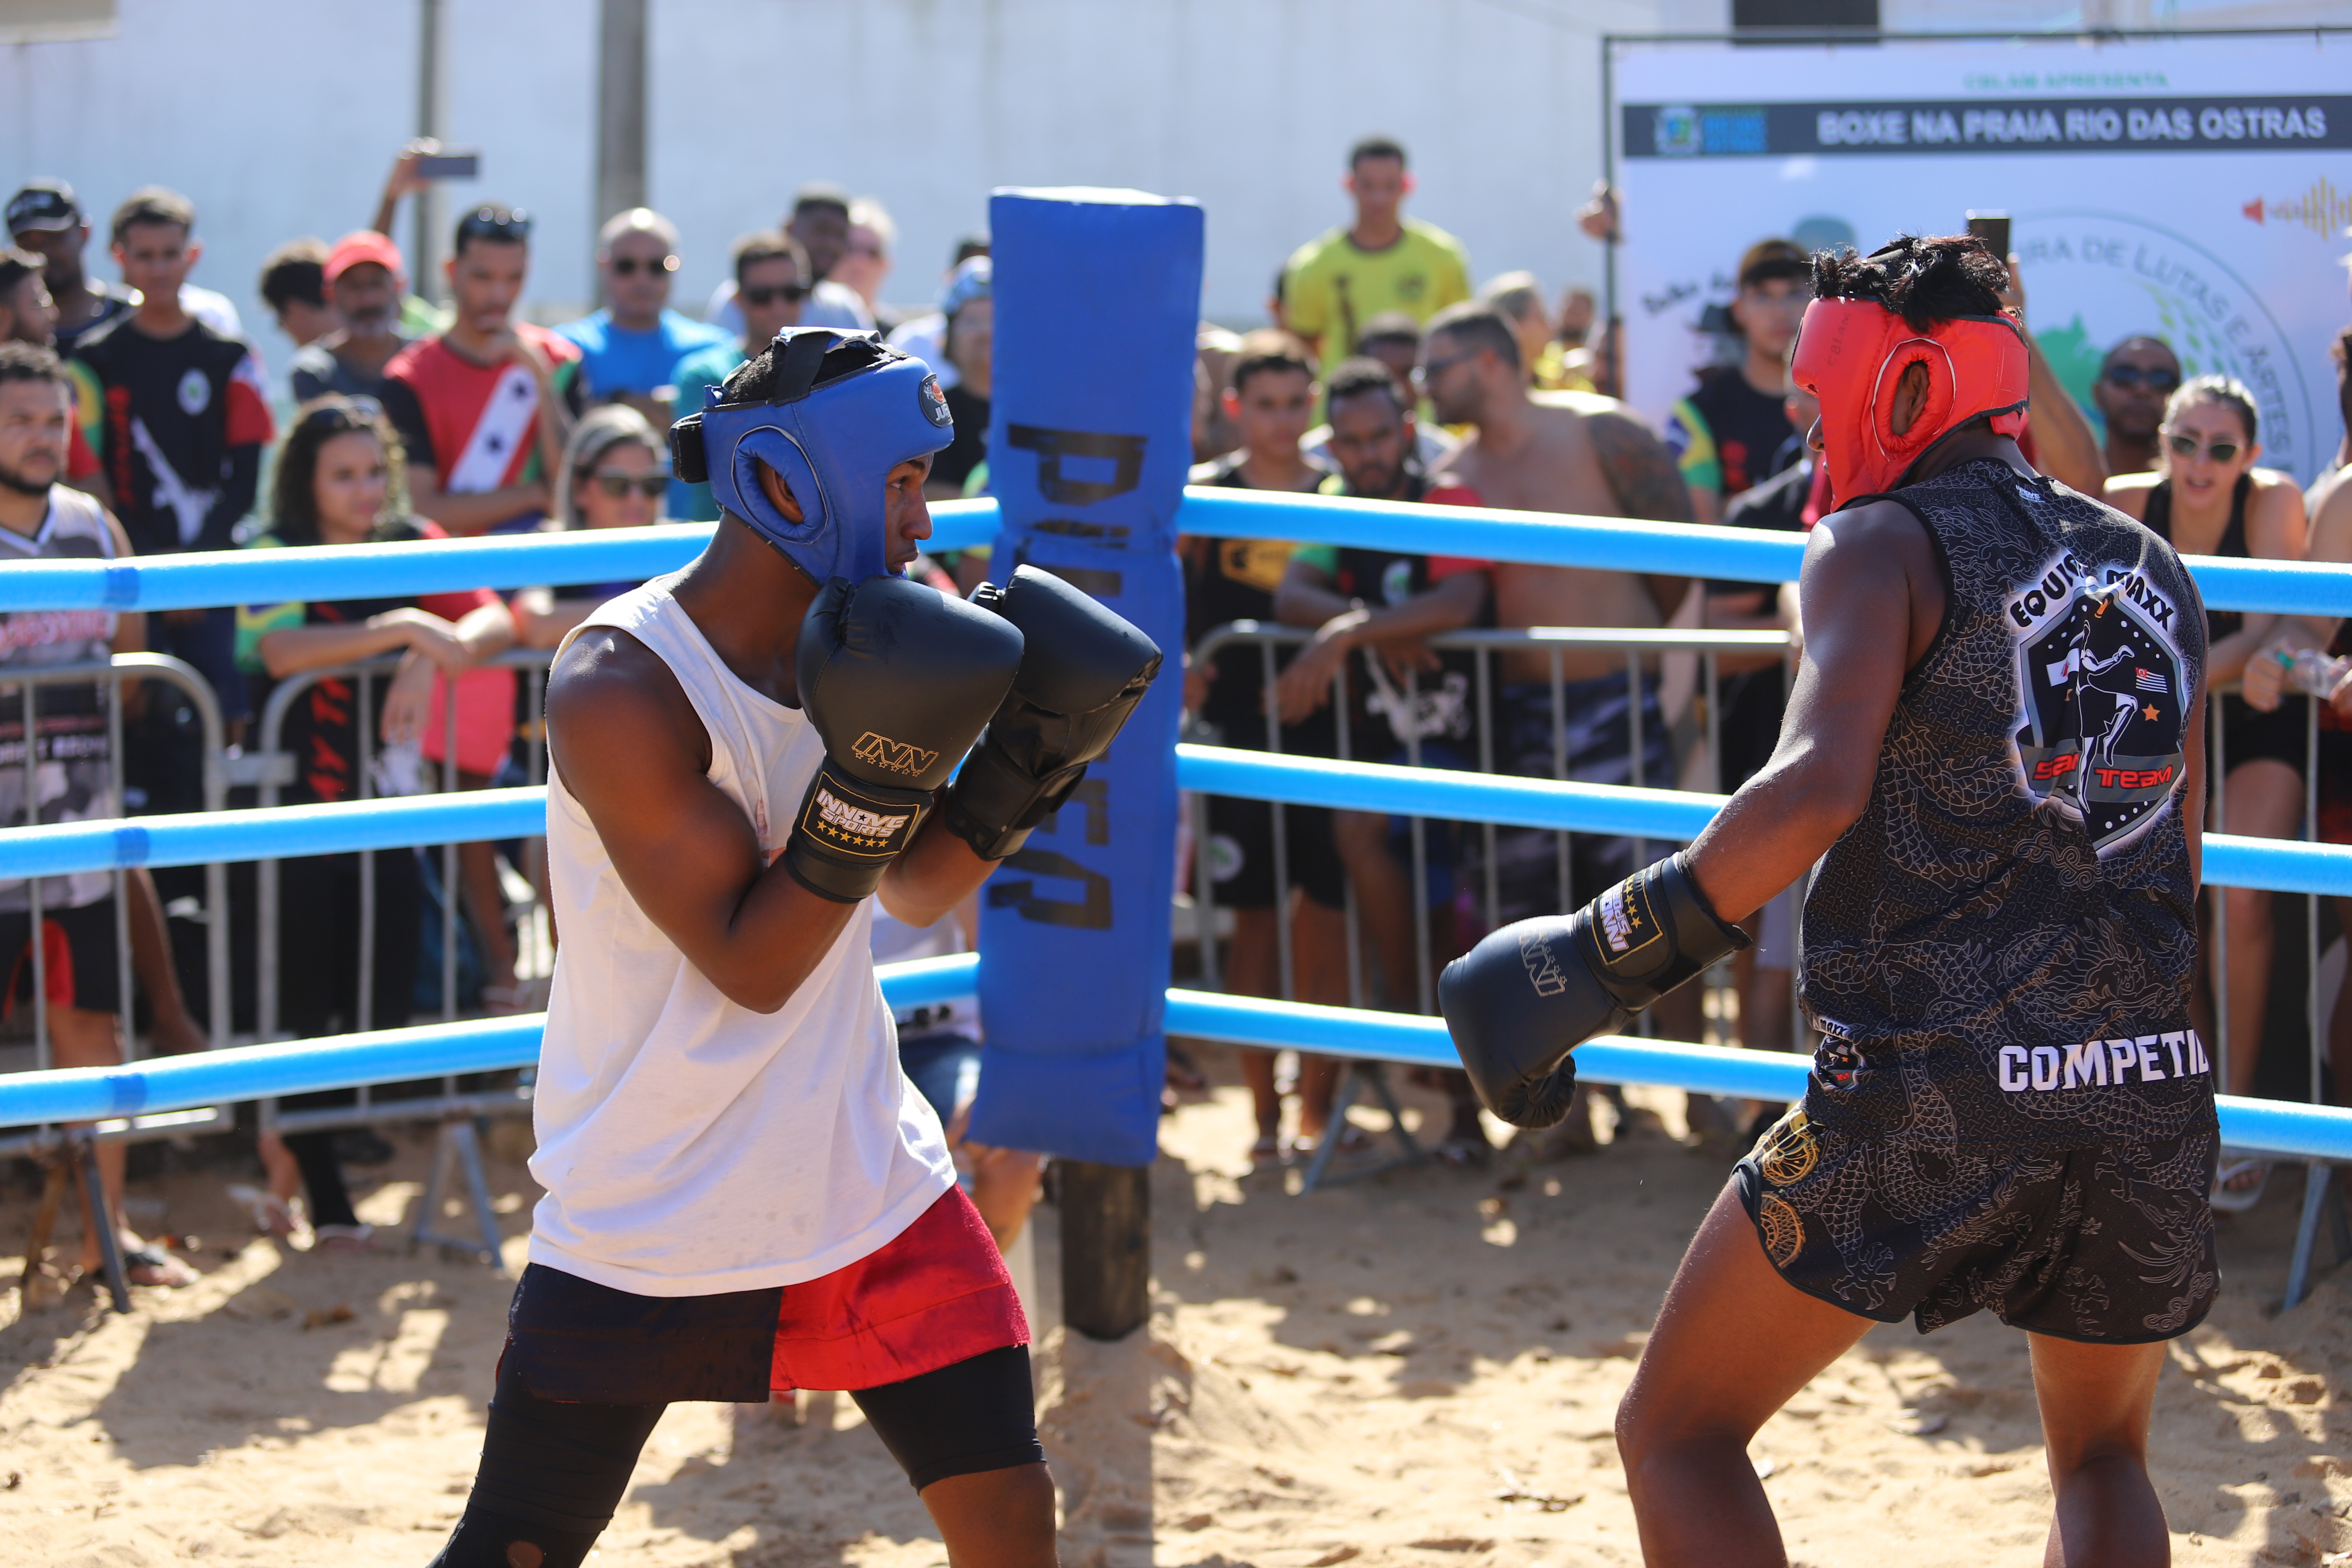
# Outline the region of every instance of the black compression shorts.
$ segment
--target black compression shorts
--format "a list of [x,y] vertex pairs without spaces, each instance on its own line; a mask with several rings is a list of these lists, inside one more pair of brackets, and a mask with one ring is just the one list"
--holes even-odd
[[2218,1136],[2210,1125],[2171,1141],[1994,1155],[1962,1147],[1933,1150],[1849,1137],[1810,1122],[1801,1109],[1791,1109],[1735,1168],[1734,1183],[1771,1263],[1791,1286],[1843,1310],[1885,1322],[1913,1316],[1923,1334],[1984,1309],[2011,1326],[2080,1342],[2129,1344],[2172,1339],[2200,1322],[2218,1294],[2219,1276],[2209,1200]]
[[[634,1465],[667,1405],[570,1403],[537,1395],[510,1361],[502,1365],[467,1509],[431,1568],[509,1568],[525,1561],[543,1568],[579,1568],[625,1494]],[[862,1411],[918,1491],[952,1477],[1045,1462],[1036,1434],[1027,1346],[1011,1344],[898,1383],[852,1392]]]

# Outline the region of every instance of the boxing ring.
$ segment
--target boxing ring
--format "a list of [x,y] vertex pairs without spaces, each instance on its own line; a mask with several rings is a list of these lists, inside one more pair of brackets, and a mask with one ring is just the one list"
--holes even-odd
[[[624,580],[675,571],[699,552],[709,527],[678,525],[631,531],[188,556],[142,563],[30,563],[0,574],[0,610],[142,610]],[[543,1018],[536,1015],[217,1050],[202,1056],[0,1077],[0,1127],[45,1126],[533,1065]],[[1423,551],[1442,512],[1449,551],[1504,561],[1685,575],[1703,552],[1706,575],[1770,584],[1795,578],[1802,541],[1727,529],[1221,490],[1188,490],[1181,508],[1186,532]],[[0,872],[20,878],[536,837],[544,830],[544,787],[72,824],[0,831]],[[1179,745],[1175,760],[1180,786],[1196,793],[1442,819],[1685,841],[1700,832],[1725,797],[1675,790],[1580,784]],[[1167,994],[1168,1034],[1414,1065],[1455,1065],[1442,1021],[1427,1016],[1251,999],[1176,987]],[[1776,1100],[1802,1095],[1810,1058],[1615,1037],[1580,1048],[1580,1075],[1596,1080]],[[2190,558],[2209,606],[2243,611],[2352,615],[2352,568]],[[2207,835],[2205,879],[2217,884],[2352,898],[2352,847]],[[2352,1110],[2221,1096],[2224,1142],[2280,1158],[2352,1163]],[[971,993],[981,961],[970,954],[884,968],[884,994],[902,1008]],[[997,503],[982,500],[934,507],[934,549],[969,548],[997,537]]]

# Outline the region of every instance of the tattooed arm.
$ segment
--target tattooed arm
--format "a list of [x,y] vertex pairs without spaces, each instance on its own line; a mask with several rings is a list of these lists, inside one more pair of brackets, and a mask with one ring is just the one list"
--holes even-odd
[[[1629,409],[1614,408],[1586,415],[1584,422],[1598,463],[1622,516],[1650,521],[1687,522],[1694,521],[1691,495],[1672,454],[1652,429]],[[1671,619],[1689,586],[1689,578],[1647,574],[1644,580],[1662,616]]]

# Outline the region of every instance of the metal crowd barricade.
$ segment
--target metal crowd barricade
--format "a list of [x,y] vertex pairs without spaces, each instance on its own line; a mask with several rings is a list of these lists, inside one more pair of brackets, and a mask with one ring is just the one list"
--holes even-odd
[[[350,681],[358,752],[352,784],[357,799],[374,798],[379,749],[373,683],[399,668],[398,656],[302,671],[280,680],[263,707],[253,760],[261,806],[279,805],[281,790],[294,782],[298,760],[282,750],[285,726],[296,702],[325,680]],[[490,1115],[528,1113],[532,1089],[526,1072],[523,1082],[501,1089],[467,1089],[454,1074],[441,1079],[436,1092],[420,1096],[383,1096],[371,1087],[357,1088],[350,1104],[287,1110],[274,1098],[259,1102],[262,1128],[281,1133],[356,1126],[394,1119],[462,1121]],[[258,860],[256,869],[257,1037],[264,1044],[289,1037],[281,1026],[283,910],[279,859]],[[551,650],[512,649],[478,666],[518,670],[527,694],[523,729],[530,784],[543,784],[546,772],[544,700]],[[358,965],[352,1029],[372,1029],[374,1018],[376,850],[360,850]],[[453,1022],[458,1016],[457,909],[462,893],[457,844],[441,845],[441,1020]],[[456,683],[445,674],[436,676],[442,698],[441,793],[458,791]],[[476,1174],[474,1161],[464,1160],[469,1184]],[[446,1159],[436,1163],[436,1185],[439,1183]]]
[[[1455,631],[1424,638],[1431,648],[1474,655],[1476,771],[1491,774],[1496,771],[1494,659],[1499,654],[1538,652],[1546,656],[1550,692],[1551,778],[1568,780],[1570,763],[1564,658],[1572,652],[1622,654],[1628,694],[1628,785],[1673,787],[1677,781],[1648,779],[1643,697],[1645,672],[1664,655],[1696,656],[1701,664],[1694,691],[1704,731],[1706,767],[1697,787],[1719,793],[1722,760],[1720,658],[1726,654],[1778,657],[1786,683],[1792,687],[1797,657],[1785,632],[1608,628],[1531,627]],[[1408,988],[1401,976],[1387,976],[1390,1005],[1396,1010],[1434,1013],[1427,827],[1423,818],[1408,818],[1416,975]],[[1310,642],[1313,629],[1244,619],[1205,632],[1191,655],[1195,668],[1206,666],[1230,647],[1255,647],[1260,654],[1262,700],[1275,713],[1280,648]],[[1217,989],[1214,854],[1207,796],[1194,798],[1193,896],[1204,984]],[[1286,806],[1271,805],[1276,921],[1281,999],[1297,1000]],[[1355,886],[1349,880],[1344,905],[1349,1006],[1367,1006],[1360,911]],[[1476,824],[1481,836],[1484,921],[1490,931],[1503,923],[1496,825]],[[1330,700],[1336,728],[1335,755],[1340,761],[1388,761],[1357,756],[1349,691],[1353,658],[1335,677]],[[1569,833],[1554,833],[1559,910],[1571,910],[1592,891],[1573,886]],[[1421,724],[1410,719],[1401,728],[1407,766],[1423,765]],[[1423,693],[1418,674],[1407,670],[1399,697],[1405,714],[1418,714]],[[1719,974],[1715,977],[1717,1016],[1727,1019]],[[1791,1040],[1804,1037],[1791,991]],[[1281,752],[1281,725],[1268,725],[1269,750]],[[1648,858],[1647,840],[1635,842],[1635,865]]]
[[[15,702],[23,735],[13,755],[0,747],[0,767],[21,767],[28,822],[39,819],[40,718],[36,692],[42,689],[85,685],[104,687],[110,770],[109,816],[123,820],[123,683],[155,679],[185,694],[199,720],[202,742],[201,795],[206,813],[225,806],[224,729],[215,695],[198,670],[175,658],[144,652],[115,655],[110,658],[14,669],[0,686],[0,702]],[[208,1037],[214,1047],[228,1044],[230,1035],[229,921],[225,863],[205,867]],[[120,1027],[125,1060],[139,1060],[143,1055],[135,1030],[128,870],[119,866],[112,873]],[[100,1141],[141,1141],[216,1126],[226,1118],[223,1107],[212,1106],[100,1121],[92,1131]],[[30,943],[31,1012],[37,1071],[54,1067],[48,1016],[47,943],[37,937]],[[58,1144],[59,1129],[45,1126],[0,1137],[0,1158],[45,1152]],[[25,879],[30,929],[38,933],[45,913],[41,877]]]

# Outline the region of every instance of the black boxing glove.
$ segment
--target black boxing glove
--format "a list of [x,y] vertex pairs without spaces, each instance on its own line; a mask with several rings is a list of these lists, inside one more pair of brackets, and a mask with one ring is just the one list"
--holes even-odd
[[855,585],[836,577],[822,587],[803,622],[794,658],[802,709],[828,752],[809,786],[782,857],[785,868],[810,891],[836,901],[855,903],[873,892],[889,862],[907,847],[934,799],[982,729],[984,716],[1003,701],[1022,662],[1023,640],[1017,626],[925,584],[878,574]]
[[1439,985],[1440,1007],[1467,1073],[1484,1104],[1503,1121],[1523,1128],[1549,1128],[1566,1117],[1576,1081],[1572,1048],[1599,1035],[1618,1032],[1660,996],[1694,978],[1719,958],[1750,945],[1747,935],[1717,916],[1690,874],[1686,852],[1679,852],[1612,887],[1571,916],[1528,919],[1493,932],[1444,970]]
[[1102,756],[1147,691],[1163,661],[1160,648],[1133,625],[1057,577],[1024,563],[1002,588],[983,582],[971,599],[1020,629],[1025,644],[1014,684],[946,796],[945,825],[984,859],[1002,860],[1019,849],[1035,826],[1066,799],[1092,761]]

